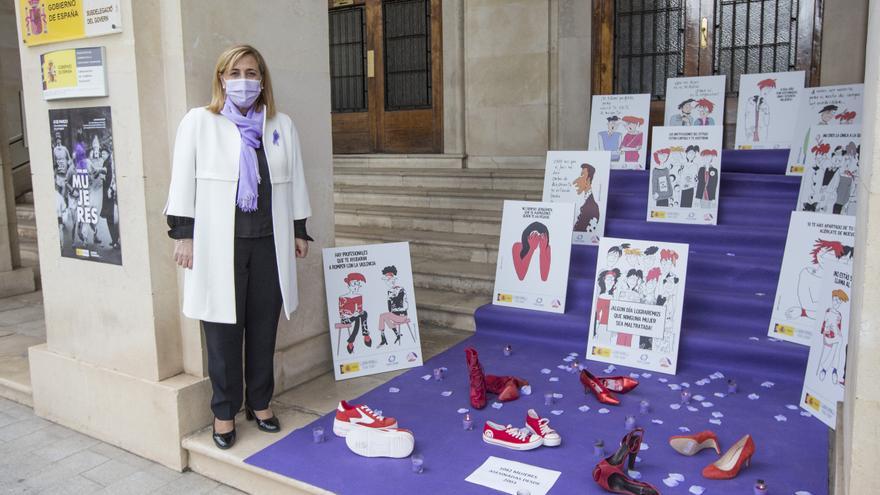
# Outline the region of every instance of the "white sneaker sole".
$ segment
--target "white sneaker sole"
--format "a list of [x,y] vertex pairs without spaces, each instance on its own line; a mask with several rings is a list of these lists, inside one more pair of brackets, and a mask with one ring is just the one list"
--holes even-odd
[[484,435],[482,438],[485,443],[519,451],[526,451],[535,449],[543,445],[543,440],[540,439],[537,441],[525,444],[513,444],[503,441],[492,438],[489,438]]
[[415,440],[412,434],[404,431],[392,431],[361,426],[357,426],[350,429],[346,438],[346,444],[351,451],[361,456],[371,457],[406,458],[413,452]]
[[[549,437],[543,437],[543,445],[549,447],[555,447],[561,445],[561,436],[557,436],[556,438]],[[540,436],[532,427],[527,425],[528,430],[535,435]]]
[[[346,422],[348,421],[341,421],[337,419],[334,419],[333,430],[334,434],[339,437],[346,437],[350,430],[356,426],[361,426],[367,428],[375,428],[368,425]],[[391,425],[383,427],[385,428],[397,428],[398,424],[397,421]]]

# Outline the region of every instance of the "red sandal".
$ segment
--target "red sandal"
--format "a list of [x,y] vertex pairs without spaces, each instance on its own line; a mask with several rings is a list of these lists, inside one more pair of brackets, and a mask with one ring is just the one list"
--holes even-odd
[[628,460],[627,464],[628,470],[633,470],[636,458],[639,451],[644,433],[643,428],[636,428],[625,436],[621,442],[620,447],[616,453],[602,460],[593,470],[593,479],[600,487],[612,493],[635,495],[660,495],[660,493],[654,486],[644,482],[632,479],[623,469],[624,461]]

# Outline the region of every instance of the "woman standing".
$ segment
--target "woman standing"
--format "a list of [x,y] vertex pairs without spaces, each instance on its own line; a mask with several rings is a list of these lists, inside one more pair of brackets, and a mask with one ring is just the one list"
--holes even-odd
[[[303,172],[299,138],[290,117],[276,111],[269,71],[261,54],[251,46],[239,45],[226,50],[219,58],[212,83],[211,105],[190,110],[179,125],[175,144],[171,183],[165,212],[175,243],[174,260],[186,270],[183,309],[185,316],[202,321],[207,349],[209,374],[213,386],[214,443],[223,450],[235,444],[235,417],[244,399],[247,419],[255,419],[260,430],[277,433],[281,426],[268,406],[274,390],[273,361],[279,312],[283,309],[288,320],[298,304],[295,256],[301,258],[308,254],[305,220],[311,213]],[[242,377],[242,350],[244,345],[244,381]]]

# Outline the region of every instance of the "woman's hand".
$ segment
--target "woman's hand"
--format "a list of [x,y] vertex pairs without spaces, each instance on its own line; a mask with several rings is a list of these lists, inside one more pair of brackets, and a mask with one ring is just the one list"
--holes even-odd
[[191,269],[193,265],[193,239],[179,239],[175,241],[175,247],[173,257],[176,264],[182,268]]
[[304,258],[307,256],[309,249],[309,245],[307,240],[298,238],[295,238],[295,256],[298,258]]

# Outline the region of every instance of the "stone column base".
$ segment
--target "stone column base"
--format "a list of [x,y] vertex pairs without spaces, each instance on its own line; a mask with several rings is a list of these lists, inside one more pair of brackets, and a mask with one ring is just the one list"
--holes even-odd
[[186,467],[188,462],[187,454],[181,445],[182,438],[211,423],[212,416],[209,406],[211,391],[209,379],[182,374],[157,382],[146,380],[71,358],[51,351],[44,344],[29,348],[29,355],[34,409],[37,415],[119,447],[179,471]]
[[33,269],[28,266],[23,268],[18,268],[8,271],[0,272],[0,298],[4,298],[27,293],[32,292],[36,290],[35,277]]

